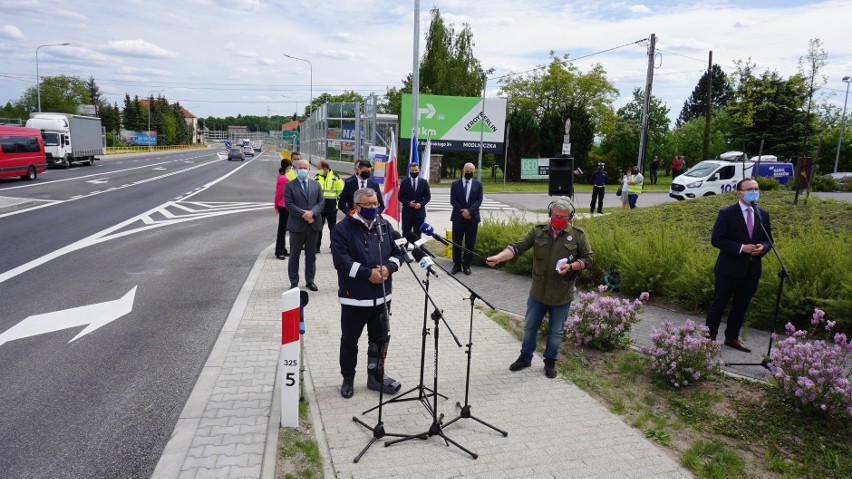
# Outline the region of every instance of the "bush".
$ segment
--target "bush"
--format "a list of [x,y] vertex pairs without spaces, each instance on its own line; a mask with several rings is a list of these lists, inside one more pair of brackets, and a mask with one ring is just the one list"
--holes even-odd
[[[520,215],[512,214],[509,218],[505,219],[484,218],[477,232],[476,249],[482,256],[487,257],[501,252],[507,245],[518,241],[526,234],[533,225],[527,221]],[[516,274],[529,275],[532,271],[532,255],[531,250],[515,260],[504,263],[505,271]],[[476,265],[485,265],[484,261],[477,256],[472,259]]]
[[852,416],[852,371],[846,368],[847,361],[852,358],[852,340],[847,340],[847,335],[840,333],[835,334],[832,342],[821,340],[808,340],[808,335],[814,337],[822,326],[826,335],[830,335],[835,323],[825,320],[823,311],[815,309],[812,317],[810,331],[798,330],[790,323],[785,326],[787,338],[779,342],[770,355],[770,371],[772,384],[783,392],[788,398],[793,400],[798,408],[840,416]]
[[755,178],[759,186],[760,190],[764,191],[781,190],[781,184],[773,177],[769,177],[759,176]]
[[663,329],[654,328],[651,332],[652,347],[642,347],[642,351],[650,356],[651,368],[656,374],[664,378],[675,387],[684,387],[691,383],[705,378],[712,372],[717,372],[723,363],[720,358],[721,344],[705,337],[709,330],[706,326],[697,327],[693,321],[687,320],[683,327],[675,328],[668,320],[662,323]]
[[632,325],[639,322],[637,315],[641,308],[642,302],[648,299],[648,293],[642,293],[639,298],[633,301],[615,298],[606,294],[607,286],[602,285],[598,287],[599,294],[594,292],[578,293],[570,309],[570,316],[564,327],[566,336],[578,346],[586,344],[604,351],[608,351],[629,346],[629,333]]
[[835,191],[840,190],[841,186],[840,186],[839,182],[830,176],[825,175],[823,176],[815,176],[812,181],[811,190],[815,192],[831,192]]

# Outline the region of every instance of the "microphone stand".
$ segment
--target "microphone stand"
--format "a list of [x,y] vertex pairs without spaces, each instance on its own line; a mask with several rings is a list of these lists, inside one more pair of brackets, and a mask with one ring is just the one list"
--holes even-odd
[[771,237],[767,231],[760,215],[759,210],[754,201],[750,204],[754,209],[756,217],[779,264],[781,269],[778,274],[779,280],[773,317],[770,338],[766,356],[760,363],[726,363],[725,366],[761,366],[767,369],[772,362],[770,358],[773,345],[773,341],[780,307],[780,303],[785,279],[789,282],[790,286],[794,286],[793,280],[780,255],[777,250]]
[[[380,320],[382,332],[381,333],[380,344],[378,344],[379,356],[374,374],[378,375],[379,386],[379,394],[378,415],[376,426],[372,427],[355,416],[352,417],[353,421],[358,423],[372,432],[372,437],[369,442],[353,460],[356,464],[370,447],[378,440],[386,436],[401,437],[406,437],[406,435],[386,433],[382,420],[382,409],[384,390],[384,365],[387,353],[387,346],[390,338],[389,323],[390,314],[387,302],[387,293],[385,287],[385,279],[384,274],[381,274],[381,284],[384,302],[383,301],[384,311]],[[382,224],[380,220],[376,219],[376,224],[378,236],[378,255],[380,263],[382,259],[381,246],[383,240],[383,236],[381,228]],[[382,269],[386,266],[381,265]]]

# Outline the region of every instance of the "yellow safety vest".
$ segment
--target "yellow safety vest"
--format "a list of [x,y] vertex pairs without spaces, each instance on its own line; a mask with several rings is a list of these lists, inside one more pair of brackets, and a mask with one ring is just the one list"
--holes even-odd
[[[643,178],[641,174],[639,175],[632,175],[629,181],[638,183],[632,185],[628,185],[628,194],[641,194],[643,187]],[[638,182],[636,181],[638,177]]]
[[294,180],[297,176],[294,169],[292,167],[285,175],[290,181]]
[[322,187],[324,199],[329,200],[333,199],[336,200],[342,192],[343,188],[343,181],[330,169],[328,174],[324,176],[318,174],[315,178]]

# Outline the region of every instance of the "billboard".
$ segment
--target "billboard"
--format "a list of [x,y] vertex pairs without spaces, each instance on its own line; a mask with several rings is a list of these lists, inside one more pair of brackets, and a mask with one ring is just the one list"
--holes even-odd
[[157,131],[143,131],[121,130],[119,139],[122,144],[133,146],[157,146]]
[[521,170],[520,178],[528,180],[531,179],[548,179],[550,159],[548,158],[523,158],[520,160]]
[[[424,146],[427,138],[432,138],[432,151],[478,151],[482,135],[482,148],[484,152],[503,153],[506,118],[506,100],[502,98],[486,98],[483,109],[482,98],[432,95],[420,95],[418,111],[419,118],[417,136],[419,145]],[[403,94],[400,121],[400,144],[404,149],[408,148],[412,132],[412,99],[410,94]]]

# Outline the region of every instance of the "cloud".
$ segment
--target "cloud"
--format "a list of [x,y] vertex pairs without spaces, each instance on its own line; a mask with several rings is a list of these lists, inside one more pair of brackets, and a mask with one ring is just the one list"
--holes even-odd
[[275,63],[273,59],[269,58],[263,58],[258,61],[261,63],[261,64],[269,66],[274,64]]
[[228,42],[222,47],[226,50],[230,50],[234,48],[235,46],[236,45],[232,42]]
[[332,39],[342,42],[350,42],[351,40],[351,36],[349,33],[345,32],[339,32],[332,35]]
[[169,71],[164,69],[152,68],[148,68],[129,66],[122,66],[115,70],[116,74],[129,75],[146,75],[146,74],[162,76],[170,76],[173,74]]
[[628,10],[633,13],[650,13],[653,11],[648,7],[644,5],[640,4],[638,5],[634,5],[628,6]]
[[343,60],[355,60],[367,57],[363,53],[346,50],[327,49],[315,52],[316,55],[334,59]]
[[24,38],[24,36],[20,29],[12,25],[7,24],[0,27],[0,36],[15,40]]
[[239,50],[234,54],[241,57],[250,58],[258,58],[259,54],[258,53],[245,50]]
[[158,59],[173,58],[180,55],[176,52],[170,51],[162,48],[154,44],[139,39],[137,40],[125,40],[109,41],[104,49],[109,52],[115,54],[143,58],[160,58]]

